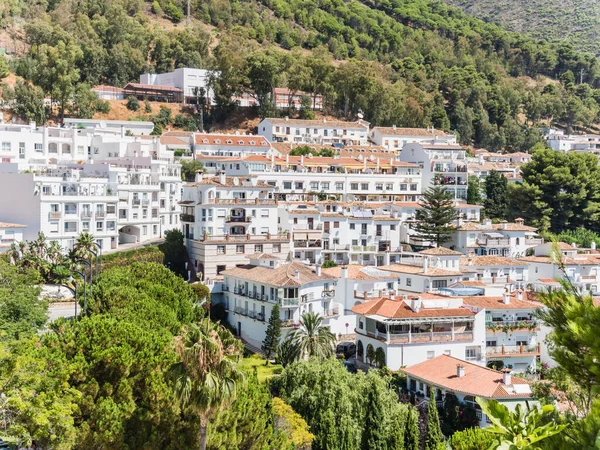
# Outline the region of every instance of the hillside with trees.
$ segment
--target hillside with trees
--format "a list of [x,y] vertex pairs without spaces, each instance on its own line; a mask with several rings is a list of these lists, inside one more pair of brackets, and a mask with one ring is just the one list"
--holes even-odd
[[571,43],[578,49],[596,53],[600,52],[600,46],[598,40],[600,33],[600,4],[593,0],[582,0],[567,2],[552,0],[536,0],[525,2],[518,0],[504,0],[500,2],[491,0],[444,0],[449,4],[460,8],[464,11],[488,22],[496,22],[504,25],[510,30],[527,33],[534,37],[554,41],[565,41]]
[[[360,110],[371,124],[416,127],[432,126],[457,133],[462,144],[498,150],[525,151],[541,140],[537,125],[556,123],[570,130],[589,127],[598,121],[600,94],[598,61],[592,54],[578,53],[569,44],[552,44],[515,33],[471,17],[440,2],[425,0],[322,1],[240,0],[191,1],[192,22],[187,27],[181,0],[131,1],[44,2],[17,0],[0,7],[0,22],[7,30],[19,24],[23,29],[27,53],[9,58],[10,70],[22,78],[14,89],[3,89],[3,96],[22,119],[45,121],[43,96],[54,99],[58,121],[65,114],[89,115],[107,108],[102,102],[91,102],[90,87],[99,83],[121,86],[148,71],[162,72],[185,66],[215,70],[212,83],[216,104],[205,111],[206,129],[223,122],[240,108],[230,99],[245,91],[260,102],[258,113],[261,117],[279,114],[270,101],[273,86],[322,94],[328,114],[354,120]],[[158,115],[162,129],[175,119]]]

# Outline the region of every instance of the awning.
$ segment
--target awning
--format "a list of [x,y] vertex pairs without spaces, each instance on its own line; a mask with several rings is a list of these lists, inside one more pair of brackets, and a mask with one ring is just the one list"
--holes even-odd
[[455,296],[468,296],[483,295],[485,291],[483,288],[466,288],[468,287],[461,288],[457,288],[443,287],[438,289],[441,291],[448,292]]
[[503,234],[495,232],[485,232],[484,235],[489,237],[492,238],[505,238],[505,236]]

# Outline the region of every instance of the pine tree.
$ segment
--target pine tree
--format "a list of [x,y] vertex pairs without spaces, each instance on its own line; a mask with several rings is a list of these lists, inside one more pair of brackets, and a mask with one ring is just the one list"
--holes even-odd
[[419,450],[419,413],[414,407],[410,406],[406,417],[404,437],[404,448],[407,450]]
[[436,243],[438,246],[450,240],[453,229],[451,223],[458,217],[454,205],[454,200],[451,192],[442,186],[433,186],[425,191],[421,209],[417,210],[415,217],[417,222],[413,228],[417,234],[416,239],[422,242],[428,241]]
[[496,218],[505,219],[508,211],[508,180],[500,173],[492,169],[486,178],[485,185],[486,198],[484,202],[485,213],[486,217],[493,219]]
[[444,440],[441,430],[438,412],[435,400],[431,398],[428,407],[426,428],[425,435],[424,450],[437,450],[443,442]]
[[376,380],[372,380],[368,388],[365,408],[367,412],[364,423],[364,430],[362,435],[361,450],[387,450],[387,443],[385,426],[384,405],[376,384]]
[[279,304],[276,303],[272,309],[267,328],[265,338],[261,347],[267,360],[268,361],[272,355],[276,354],[278,348],[281,335],[281,324]]

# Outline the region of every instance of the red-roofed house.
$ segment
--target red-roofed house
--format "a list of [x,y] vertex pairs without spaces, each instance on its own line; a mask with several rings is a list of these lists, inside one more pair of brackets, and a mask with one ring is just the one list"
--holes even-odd
[[443,354],[450,355],[479,364],[485,364],[485,316],[483,312],[477,313],[464,305],[461,298],[425,294],[421,296],[390,296],[370,300],[354,306],[352,310],[357,316],[356,336],[357,358],[364,362],[368,362],[367,355],[381,347],[384,353],[386,366],[393,370],[419,363]]
[[430,401],[443,402],[444,396],[448,393],[452,393],[462,402],[474,407],[477,412],[481,427],[485,427],[489,423],[476,402],[476,397],[487,399],[493,399],[506,406],[510,410],[514,410],[518,404],[531,403],[538,404],[533,396],[530,384],[527,380],[512,376],[509,369],[501,372],[486,368],[479,365],[463,361],[459,358],[444,354],[415,365],[400,370],[407,375],[407,385],[410,390]]

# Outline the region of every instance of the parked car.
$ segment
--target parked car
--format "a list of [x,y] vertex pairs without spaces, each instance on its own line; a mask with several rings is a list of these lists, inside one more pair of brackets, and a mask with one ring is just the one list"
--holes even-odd
[[350,360],[352,361],[345,361],[344,364],[345,368],[351,373],[354,374],[358,372],[358,369],[356,365],[354,360]]
[[356,346],[354,342],[346,341],[348,342],[342,342],[337,345],[336,350],[336,356],[339,358],[343,357],[347,359],[354,357],[356,353]]

